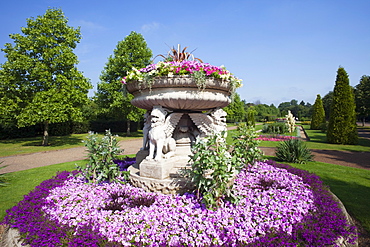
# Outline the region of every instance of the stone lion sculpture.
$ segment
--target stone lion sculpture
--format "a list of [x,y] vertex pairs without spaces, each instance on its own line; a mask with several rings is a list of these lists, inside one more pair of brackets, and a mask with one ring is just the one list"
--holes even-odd
[[199,137],[202,137],[225,131],[225,135],[227,130],[226,119],[227,113],[223,110],[221,108],[217,108],[207,113],[190,113],[189,115],[192,120],[200,131]]
[[172,157],[175,153],[176,147],[176,142],[172,136],[174,130],[179,121],[183,114],[184,113],[173,113],[167,114],[171,111],[161,106],[154,106],[150,114],[151,123],[150,128],[148,133],[149,149],[149,155],[145,158],[148,160],[153,160],[158,161],[164,158],[168,158]]

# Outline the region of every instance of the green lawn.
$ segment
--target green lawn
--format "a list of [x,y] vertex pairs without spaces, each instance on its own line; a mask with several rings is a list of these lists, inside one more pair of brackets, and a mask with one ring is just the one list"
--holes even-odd
[[[41,146],[42,138],[43,137],[21,138],[5,140],[0,140],[0,157],[10,156],[14,155],[31,153],[48,151],[64,149],[76,147],[85,145],[82,141],[86,140],[87,135],[89,134],[74,134],[66,136],[51,136],[49,139],[49,146]],[[137,132],[132,132],[130,137],[123,137],[126,133],[113,133],[118,135],[117,140],[120,141],[125,140],[129,140],[135,138],[142,138],[142,131]]]

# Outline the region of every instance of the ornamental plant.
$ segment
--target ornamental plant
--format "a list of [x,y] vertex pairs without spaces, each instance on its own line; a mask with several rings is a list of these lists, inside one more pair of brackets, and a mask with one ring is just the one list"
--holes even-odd
[[279,134],[283,134],[289,131],[287,125],[281,122],[277,122],[275,123],[268,123],[264,124],[262,129],[262,133],[266,133],[278,135]]
[[295,120],[293,115],[289,109],[288,111],[288,115],[286,115],[286,125],[288,126],[288,130],[290,133],[291,135],[294,132],[295,128]]
[[186,170],[196,188],[196,194],[199,199],[202,194],[202,199],[208,208],[217,208],[223,204],[224,199],[236,202],[237,198],[232,189],[235,177],[240,164],[235,162],[235,158],[228,152],[229,148],[224,137],[226,132],[216,133],[203,138],[198,138],[192,149],[193,154],[190,156],[191,170]]
[[278,144],[275,154],[278,160],[283,161],[296,163],[303,164],[309,161],[313,161],[313,156],[310,151],[302,140],[298,139],[290,139],[282,142]]
[[170,77],[177,75],[190,76],[195,78],[197,84],[200,89],[204,88],[204,82],[205,78],[212,78],[221,79],[227,82],[231,85],[231,92],[234,92],[237,88],[242,86],[242,80],[236,77],[232,74],[223,66],[218,67],[211,65],[207,63],[203,63],[196,61],[192,61],[184,60],[182,61],[175,61],[163,62],[161,61],[156,64],[151,64],[144,68],[138,69],[134,68],[122,79],[122,83],[125,84],[129,83],[132,81],[138,81],[146,84],[150,89],[152,84],[155,77],[165,76]]
[[253,126],[249,126],[243,123],[238,125],[237,131],[238,131],[236,136],[233,136],[234,143],[232,153],[231,153],[233,157],[233,161],[237,163],[237,167],[242,167],[246,164],[254,165],[258,161],[262,160],[263,153],[258,147],[261,141],[257,139],[258,136]]
[[85,142],[85,146],[88,152],[89,161],[84,168],[79,166],[77,167],[85,179],[89,182],[95,183],[110,182],[122,182],[122,175],[127,182],[128,175],[129,171],[121,171],[120,166],[116,164],[118,159],[117,155],[118,156],[121,152],[116,139],[109,130],[106,130],[106,133],[104,137],[100,137],[92,132],[90,132]]

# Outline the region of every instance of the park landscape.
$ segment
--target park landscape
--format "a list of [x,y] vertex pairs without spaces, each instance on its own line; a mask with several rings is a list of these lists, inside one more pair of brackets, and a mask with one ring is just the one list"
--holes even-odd
[[[52,240],[60,245],[78,246],[90,244],[94,246],[144,245],[157,246],[246,246],[297,246],[334,245],[341,236],[351,243],[356,241],[365,247],[369,242],[370,220],[369,210],[370,172],[368,157],[370,151],[369,126],[365,124],[368,114],[366,97],[370,79],[365,75],[354,91],[349,85],[347,72],[341,66],[338,70],[333,92],[325,96],[330,99],[330,111],[325,111],[324,104],[319,94],[308,116],[302,115],[307,103],[297,104],[296,100],[282,104],[282,111],[273,106],[262,106],[242,102],[238,94],[229,95],[232,101],[225,103],[228,123],[226,142],[220,131],[203,136],[204,142],[194,142],[193,147],[191,181],[198,186],[196,190],[183,195],[172,196],[143,190],[125,183],[128,179],[126,170],[113,162],[118,160],[125,165],[136,153],[121,152],[117,142],[132,143],[137,140],[141,143],[146,134],[140,128],[134,129],[134,122],[141,122],[146,109],[142,104],[132,105],[135,96],[122,93],[122,86],[134,81],[145,83],[151,91],[156,77],[189,77],[202,84],[194,90],[205,91],[204,79],[215,78],[228,83],[233,92],[242,82],[224,68],[204,65],[184,49],[174,47],[166,58],[171,60],[149,65],[152,55],[141,34],[133,32],[120,43],[104,69],[95,101],[87,99],[88,82],[73,66],[68,73],[45,75],[33,67],[32,57],[21,64],[31,72],[19,84],[27,96],[21,103],[13,97],[17,91],[9,85],[15,81],[10,75],[19,69],[12,59],[23,52],[21,48],[8,45],[9,61],[2,66],[1,74],[6,91],[2,91],[2,112],[3,129],[8,138],[1,141],[1,156],[5,162],[12,156],[44,152],[50,155],[50,165],[40,167],[36,163],[34,168],[1,174],[1,214],[5,225],[20,229],[22,238],[33,247],[45,245]],[[114,137],[109,133],[86,134],[87,118],[110,118],[113,112],[125,119],[125,131]],[[64,163],[52,157],[60,150],[72,150],[82,146],[85,140],[87,158]],[[135,66],[118,64],[115,58],[127,56],[130,42],[142,48],[145,59],[136,61]],[[59,21],[75,35],[65,49],[72,48],[79,31],[65,25],[62,10],[48,9],[44,18]],[[35,124],[42,125],[43,137],[11,138],[10,134],[19,128],[36,131]],[[67,123],[67,135],[48,135],[53,123]],[[71,76],[76,79],[72,88],[78,88],[79,92],[65,88],[65,95],[56,94],[54,85],[69,85]],[[329,190],[338,197],[355,222],[347,221]],[[29,19],[26,36],[37,30],[37,23],[45,19]],[[220,179],[211,179],[204,174],[206,165],[219,172]],[[205,119],[212,119],[211,114],[197,111],[188,115]],[[257,216],[251,220],[247,217],[252,211],[267,212],[268,216]],[[81,206],[86,198],[96,202],[93,209]],[[37,52],[45,56],[56,48],[48,47]],[[45,100],[56,103],[51,115]],[[103,218],[89,216],[96,213],[96,208],[105,213]],[[14,35],[15,44],[24,44],[20,36]],[[332,155],[330,163],[322,162],[328,152]],[[277,204],[283,197],[288,207]],[[263,198],[269,202],[264,204],[253,197]],[[97,224],[102,228],[92,228],[90,222]],[[263,108],[276,111],[262,113]],[[106,149],[91,148],[98,144]],[[215,232],[207,233],[206,228],[212,228]],[[72,59],[67,67],[77,63]],[[40,92],[36,89],[48,83]],[[284,149],[284,145],[289,145],[294,149]],[[358,117],[363,123],[355,124]],[[74,95],[77,102],[70,102]],[[149,219],[153,214],[157,220]],[[111,140],[108,145],[104,140]],[[70,124],[74,121],[81,124]]]

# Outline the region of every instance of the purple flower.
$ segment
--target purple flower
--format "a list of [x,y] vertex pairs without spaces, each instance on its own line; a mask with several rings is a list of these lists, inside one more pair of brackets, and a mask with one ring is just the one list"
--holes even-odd
[[[234,188],[242,198],[239,204],[227,203],[215,211],[208,210],[194,194],[189,193],[182,195],[168,195],[146,192],[142,189],[125,184],[114,183],[96,184],[88,184],[81,180],[66,173],[59,174],[54,178],[44,182],[28,195],[16,206],[9,210],[4,222],[17,228],[24,234],[26,242],[34,246],[49,246],[46,244],[52,242],[54,246],[65,244],[69,246],[79,246],[83,244],[94,246],[117,246],[121,245],[136,246],[148,245],[153,246],[311,246],[321,246],[333,244],[340,235],[354,241],[354,227],[348,225],[338,205],[318,176],[289,166],[269,161],[258,163],[254,166],[249,166],[239,174],[235,181]],[[123,162],[133,162],[127,159]]]

